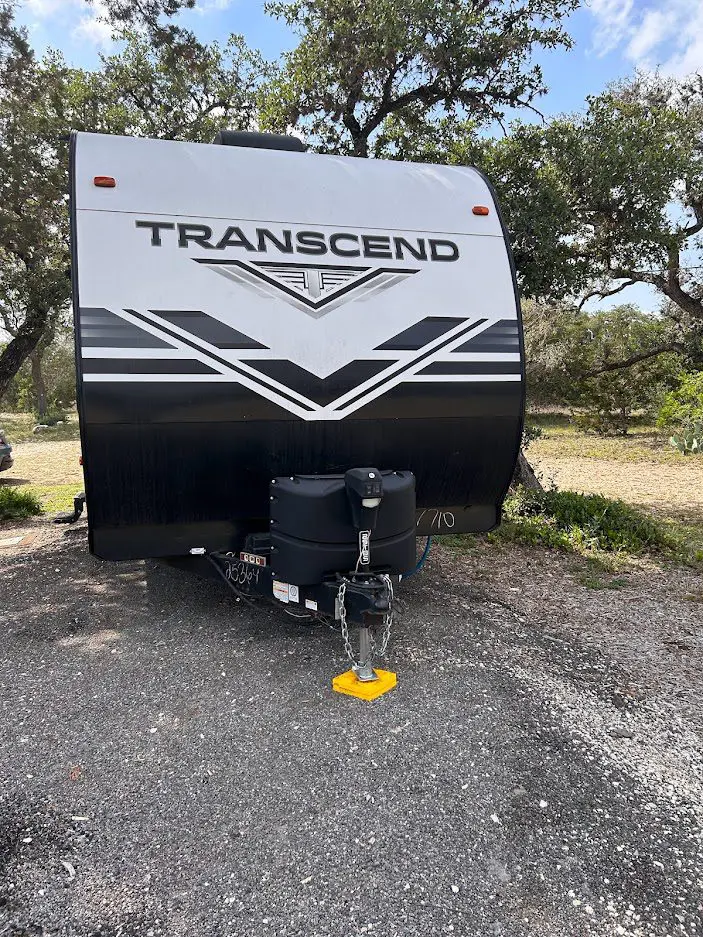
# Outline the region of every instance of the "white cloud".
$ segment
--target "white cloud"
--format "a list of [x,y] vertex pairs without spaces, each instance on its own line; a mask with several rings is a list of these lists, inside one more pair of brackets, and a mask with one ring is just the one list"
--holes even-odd
[[591,0],[589,7],[596,20],[596,28],[594,34],[594,47],[599,54],[604,54],[610,51],[623,41],[627,34],[635,0]]
[[195,4],[194,11],[200,14],[205,15],[214,12],[220,12],[228,9],[232,2],[232,0],[204,0]]
[[101,0],[96,0],[92,5],[82,4],[85,10],[73,32],[76,38],[85,40],[103,48],[107,48],[112,45],[112,30],[106,10]]
[[[57,26],[77,40],[87,42],[97,47],[108,48],[112,43],[112,29],[105,8],[103,0],[42,0],[21,0],[22,6],[32,17],[34,27],[43,26]],[[196,12],[203,15],[225,11],[234,0],[198,0],[194,8]]]
[[75,9],[79,4],[74,0],[26,0],[24,6],[32,15],[38,19],[44,19],[53,17],[58,14],[62,14],[67,11]]
[[591,0],[589,7],[595,19],[593,43],[596,52],[604,54],[622,46],[623,55],[637,67],[646,70],[658,69],[664,74],[680,76],[703,70],[703,0],[654,0],[646,4],[640,0]]
[[672,32],[675,28],[677,18],[674,10],[670,7],[665,11],[653,9],[646,12],[639,26],[631,36],[626,50],[629,58],[638,62],[645,60],[660,45],[671,38]]
[[35,25],[55,26],[80,41],[86,41],[95,46],[106,47],[111,44],[112,30],[106,18],[106,10],[101,0],[90,3],[85,0],[25,0],[24,7],[31,14]]

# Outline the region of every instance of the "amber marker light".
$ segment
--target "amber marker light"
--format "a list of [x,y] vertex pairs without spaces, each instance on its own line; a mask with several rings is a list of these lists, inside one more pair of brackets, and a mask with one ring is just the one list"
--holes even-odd
[[473,215],[483,216],[487,216],[489,213],[489,209],[487,206],[479,205],[475,205],[472,209]]
[[116,187],[116,181],[114,177],[100,175],[102,176],[94,176],[93,182],[96,187],[111,188]]

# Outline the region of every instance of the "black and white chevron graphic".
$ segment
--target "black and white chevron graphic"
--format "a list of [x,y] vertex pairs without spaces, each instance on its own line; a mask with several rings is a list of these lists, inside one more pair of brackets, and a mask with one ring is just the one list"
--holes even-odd
[[521,368],[517,320],[474,319],[453,317],[427,317],[372,349],[366,357],[351,361],[324,379],[289,361],[276,357],[272,350],[214,317],[197,310],[153,310],[82,308],[80,312],[80,337],[83,379],[87,382],[236,382],[305,420],[341,420],[399,384],[409,382],[435,383],[521,381]]
[[257,262],[247,262],[239,260],[216,260],[193,258],[196,262],[261,295],[282,299],[291,305],[314,318],[319,318],[351,300],[361,301],[406,279],[419,271],[415,269],[332,266],[316,264]]

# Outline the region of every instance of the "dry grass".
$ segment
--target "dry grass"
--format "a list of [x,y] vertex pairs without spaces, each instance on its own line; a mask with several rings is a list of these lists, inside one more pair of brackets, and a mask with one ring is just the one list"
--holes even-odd
[[573,431],[558,430],[549,429],[546,436],[531,444],[535,455],[549,459],[558,459],[576,457],[584,459],[617,461],[626,464],[643,461],[653,464],[680,466],[684,465],[694,457],[682,455],[668,444],[669,435],[661,433],[653,429],[643,429],[634,431],[626,437],[598,437]]
[[32,413],[14,413],[6,412],[0,413],[0,428],[4,429],[9,442],[13,445],[26,442],[39,443],[43,441],[54,441],[77,440],[79,436],[79,426],[77,413],[73,411],[68,413],[68,422],[60,426],[50,427],[35,436],[32,431],[38,422]]
[[544,457],[536,445],[530,454],[546,482],[553,480],[559,488],[570,489],[587,493],[597,493],[646,507],[659,517],[675,519],[685,523],[703,523],[703,459],[689,460],[682,464],[672,465],[645,461],[629,462],[581,457]]
[[660,464],[685,465],[692,457],[683,456],[669,444],[670,433],[643,422],[637,422],[625,437],[603,437],[578,431],[565,413],[536,413],[528,415],[527,422],[541,426],[544,435],[532,444],[531,452],[535,457],[549,460],[576,457],[584,459],[619,461],[624,463],[643,461]]
[[80,440],[49,441],[44,437],[35,437],[32,441],[16,444],[10,436],[13,447],[14,466],[0,476],[0,486],[20,486],[38,497],[44,511],[49,514],[71,510],[74,496],[84,488],[82,468],[79,463],[80,449]]
[[649,511],[659,519],[670,523],[694,543],[703,544],[703,457],[681,455],[668,444],[668,434],[649,426],[636,426],[628,437],[602,438],[580,432],[570,425],[565,414],[534,415],[530,420],[543,427],[543,436],[531,445],[528,456],[547,484],[552,482],[561,488],[618,498]]
[[79,440],[67,441],[48,441],[44,439],[40,441],[23,443],[13,446],[14,466],[0,477],[0,482],[14,485],[29,484],[36,486],[74,485],[83,487],[83,477],[82,468],[79,464],[80,444]]

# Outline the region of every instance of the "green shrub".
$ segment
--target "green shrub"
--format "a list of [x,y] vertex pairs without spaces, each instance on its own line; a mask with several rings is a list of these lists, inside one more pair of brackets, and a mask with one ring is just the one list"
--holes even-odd
[[36,419],[41,423],[48,426],[54,426],[60,422],[68,422],[69,418],[66,412],[59,409],[52,409],[54,408],[48,410],[44,417],[40,417],[36,412],[35,415]]
[[37,515],[42,513],[42,506],[35,494],[8,485],[0,485],[0,520],[19,519]]
[[658,415],[657,424],[662,427],[670,427],[675,428],[693,424],[697,422],[703,422],[703,371],[692,373],[683,374],[678,387],[666,394]]
[[497,535],[502,538],[532,544],[571,549],[582,553],[595,552],[638,554],[649,552],[675,552],[681,549],[679,542],[653,520],[627,504],[598,495],[586,495],[571,491],[550,490],[543,492],[521,489],[507,499],[504,506],[504,522]]
[[525,422],[522,435],[521,448],[523,452],[527,450],[531,444],[533,442],[540,439],[543,435],[543,428],[536,424]]

